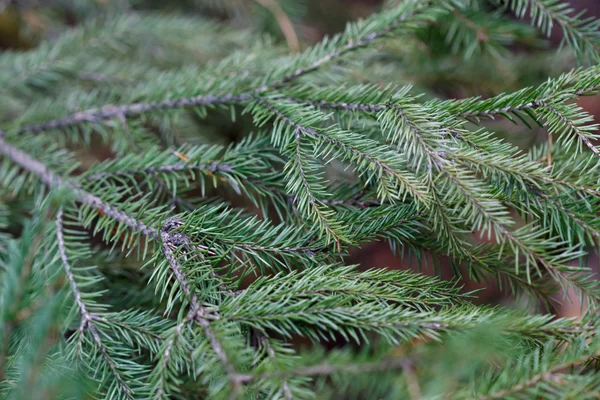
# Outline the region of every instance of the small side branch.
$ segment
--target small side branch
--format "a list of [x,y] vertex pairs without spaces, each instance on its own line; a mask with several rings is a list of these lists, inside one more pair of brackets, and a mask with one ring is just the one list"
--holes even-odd
[[215,162],[208,164],[181,164],[163,165],[158,167],[154,167],[131,170],[123,170],[112,172],[100,172],[89,176],[84,180],[88,181],[92,181],[109,177],[115,177],[139,175],[157,175],[165,173],[172,173],[201,170],[210,172],[212,174],[223,172],[233,172],[233,166],[226,164],[219,164]]
[[[160,101],[135,103],[119,105],[110,104],[98,109],[92,109],[78,112],[64,118],[43,123],[24,126],[19,130],[19,134],[38,133],[50,130],[67,128],[87,123],[98,123],[115,118],[123,118],[153,111],[180,109],[181,108],[223,104],[243,103],[252,100],[254,96],[269,90],[276,89],[316,69],[325,64],[335,60],[347,53],[366,46],[375,40],[383,37],[403,23],[427,8],[423,5],[418,11],[402,15],[395,19],[378,31],[373,32],[358,40],[350,40],[344,45],[304,67],[301,67],[270,84],[263,85],[257,88],[253,88],[236,95],[229,93],[222,95],[213,95],[209,94],[177,99],[165,99]],[[256,0],[260,3],[268,3],[268,1]]]
[[563,371],[567,369],[575,367],[584,363],[591,359],[600,355],[600,351],[593,354],[570,361],[559,364],[547,370],[534,375],[529,379],[508,389],[502,390],[478,397],[478,400],[488,400],[505,398],[551,380]]
[[[210,324],[209,318],[210,312],[206,307],[201,306],[197,296],[190,285],[180,264],[174,254],[172,249],[182,246],[186,246],[187,239],[184,235],[172,231],[181,225],[180,221],[166,221],[160,233],[163,244],[163,253],[169,264],[169,266],[180,286],[182,291],[190,297],[190,309],[185,319],[177,327],[176,338],[180,335],[183,328],[186,324],[192,321],[196,321],[201,325],[206,336],[214,352],[220,360],[228,375],[234,394],[239,392],[241,383],[236,379],[237,373],[234,367],[229,360],[224,348]],[[168,345],[167,349],[170,353],[173,344],[176,337]],[[168,362],[168,356],[165,361]]]
[[268,379],[304,376],[329,376],[337,373],[356,374],[379,372],[394,370],[401,370],[407,366],[410,360],[406,358],[395,358],[378,362],[337,365],[327,364],[320,364],[308,367],[276,372],[253,375],[249,374],[239,375],[238,378],[242,383],[247,383],[258,380]]
[[82,204],[88,205],[100,211],[105,215],[131,228],[135,231],[139,232],[155,240],[159,240],[160,237],[157,229],[149,226],[104,201],[98,197],[90,193],[63,181],[61,177],[38,160],[26,153],[10,145],[0,138],[0,153],[8,158],[22,168],[38,176],[44,185],[52,189],[57,188],[66,187],[74,194],[76,201]]
[[94,323],[95,316],[87,310],[86,306],[82,299],[82,295],[78,287],[70,264],[67,256],[63,230],[63,209],[61,208],[58,212],[56,220],[56,234],[58,245],[59,254],[73,294],[81,316],[81,321],[79,329],[80,338],[84,335],[85,331],[89,331],[109,369],[127,398],[133,399],[133,393],[120,373],[116,363],[110,356],[106,347],[103,343],[98,329]]
[[110,104],[98,109],[91,109],[75,113],[62,119],[50,121],[45,123],[25,126],[18,132],[21,134],[33,133],[34,134],[56,129],[63,129],[87,123],[100,123],[115,118],[121,118],[133,116],[153,111],[161,111],[192,107],[230,103],[237,103],[249,100],[251,97],[250,93],[244,93],[236,96],[232,94],[226,94],[222,96],[206,95],[201,95],[187,98],[171,99],[167,99],[160,101],[144,103],[143,102],[120,105],[114,105]]

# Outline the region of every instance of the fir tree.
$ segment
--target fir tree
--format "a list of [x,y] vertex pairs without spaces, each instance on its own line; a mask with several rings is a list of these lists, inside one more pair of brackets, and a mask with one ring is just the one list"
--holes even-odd
[[[596,398],[600,392],[597,373],[600,285],[585,263],[600,238],[600,150],[596,123],[575,100],[600,91],[600,21],[574,11],[562,0],[406,0],[388,3],[382,11],[347,26],[345,31],[294,54],[293,22],[304,9],[291,2],[246,1],[248,15],[260,14],[281,29],[273,40],[258,28],[232,28],[197,15],[184,17],[184,9],[214,11],[215,2],[183,3],[169,14],[125,8],[125,2],[72,2],[69,12],[85,20],[78,28],[67,28],[44,13],[62,33],[27,51],[6,51],[0,54],[0,226],[1,291],[0,392],[7,399],[80,398],[140,399],[183,398]],[[421,263],[450,259],[456,278],[446,280],[416,272],[346,265],[349,249],[373,241],[387,241],[399,255],[412,255]],[[461,276],[498,286],[526,308],[474,305],[478,293],[464,293],[456,279]],[[551,313],[557,301],[567,301],[574,295],[588,309],[579,320],[558,318]],[[229,145],[214,144],[227,122],[245,137]],[[526,150],[514,143],[543,129],[548,138]],[[560,51],[546,48],[552,27],[561,28],[563,41]],[[235,10],[235,0],[215,12]],[[447,98],[451,87],[462,99]]]

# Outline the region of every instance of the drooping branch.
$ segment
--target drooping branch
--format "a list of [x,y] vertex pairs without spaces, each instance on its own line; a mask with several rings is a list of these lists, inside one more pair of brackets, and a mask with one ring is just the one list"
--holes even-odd
[[107,348],[101,339],[99,331],[94,322],[96,317],[88,311],[86,306],[82,299],[82,294],[79,289],[70,264],[68,259],[63,230],[63,209],[60,207],[56,219],[56,234],[59,252],[63,267],[68,280],[78,308],[81,316],[81,321],[79,329],[79,333],[81,338],[87,330],[91,335],[108,367],[118,383],[121,389],[129,399],[133,399],[133,393],[119,371],[117,364],[110,356]]
[[0,138],[0,153],[8,158],[23,169],[38,176],[41,182],[49,188],[54,189],[66,187],[74,196],[76,201],[82,204],[88,205],[100,211],[107,216],[154,240],[159,240],[159,234],[157,229],[149,226],[104,201],[98,197],[71,184],[65,181],[58,175],[39,161],[28,154],[10,145],[4,140]]
[[173,345],[177,339],[181,334],[182,329],[189,323],[195,321],[202,326],[204,333],[208,339],[213,350],[221,362],[226,371],[235,394],[240,390],[240,381],[236,378],[237,374],[226,353],[222,344],[217,337],[211,326],[208,318],[211,312],[208,308],[201,306],[196,294],[190,285],[180,264],[174,254],[173,250],[186,245],[187,238],[182,234],[173,230],[181,226],[181,222],[176,220],[167,220],[161,229],[162,250],[172,272],[180,286],[181,290],[189,297],[190,303],[190,309],[187,315],[181,323],[176,327],[176,334],[167,345],[167,353],[163,362],[164,367],[168,364]]
[[417,11],[404,14],[393,20],[379,30],[373,32],[358,40],[350,40],[344,45],[323,56],[306,66],[297,69],[272,83],[248,90],[238,94],[228,93],[220,95],[207,94],[189,97],[148,102],[142,102],[118,105],[109,104],[102,107],[78,112],[64,118],[43,123],[24,126],[19,130],[19,134],[38,133],[50,130],[67,128],[87,123],[99,123],[116,118],[121,118],[138,115],[153,111],[170,110],[211,105],[245,103],[252,100],[255,96],[270,90],[275,90],[288,83],[318,68],[323,65],[336,60],[345,54],[368,45],[377,39],[384,37],[401,24],[423,12],[430,2],[425,2]]

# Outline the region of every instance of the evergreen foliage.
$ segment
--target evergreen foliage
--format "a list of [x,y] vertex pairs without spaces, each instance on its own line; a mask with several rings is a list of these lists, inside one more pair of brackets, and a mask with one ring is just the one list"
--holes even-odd
[[[180,9],[170,12],[123,10],[123,2],[76,1],[69,6],[86,21],[26,52],[6,51],[0,54],[0,310],[0,392],[5,399],[80,398],[138,399],[185,398],[596,398],[600,392],[598,373],[600,284],[585,263],[600,238],[600,154],[598,126],[576,100],[600,91],[600,21],[574,12],[563,0],[407,0],[387,2],[385,9],[296,54],[270,37],[252,28],[238,29],[180,12],[189,8],[231,13],[237,2],[183,2]],[[420,265],[448,259],[455,277],[448,280],[418,272],[346,265],[350,249],[375,241],[387,241],[399,256],[414,256]],[[521,307],[474,305],[477,293],[465,293],[457,282],[460,276],[500,287]],[[305,8],[290,2],[255,2],[249,8],[266,7],[276,22],[280,11],[295,19]],[[576,299],[587,308],[580,319],[557,318],[551,312],[558,302]],[[561,50],[547,49],[546,37],[556,25],[564,35]],[[231,144],[222,144],[222,125],[236,126],[244,137]],[[542,129],[549,138],[526,149],[522,142]],[[444,94],[458,86],[465,98],[449,98]]]

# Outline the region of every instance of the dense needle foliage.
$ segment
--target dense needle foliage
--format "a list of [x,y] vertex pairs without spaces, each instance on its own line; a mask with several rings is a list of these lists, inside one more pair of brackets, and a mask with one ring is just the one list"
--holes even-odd
[[[302,51],[291,21],[305,9],[295,1],[184,2],[168,12],[149,0],[146,9],[124,8],[122,1],[75,1],[69,12],[83,20],[77,27],[55,26],[48,38],[29,50],[0,52],[0,332],[0,394],[6,399],[315,398],[588,398],[600,394],[597,368],[600,284],[585,264],[600,238],[600,155],[597,127],[577,100],[600,91],[600,23],[559,0],[390,0],[381,11]],[[350,250],[374,241],[387,241],[399,256],[411,257],[419,264],[450,265],[451,279],[377,265],[347,266]],[[514,300],[503,307],[473,304],[478,293],[465,293],[457,282],[460,277],[498,287]],[[215,23],[197,12],[233,14],[240,2],[246,4],[244,21],[265,20],[264,24]],[[557,318],[552,312],[559,302],[579,301],[585,310],[578,320]],[[559,49],[551,48],[546,38],[555,27],[564,39]],[[228,130],[238,138],[231,145],[224,139]]]

